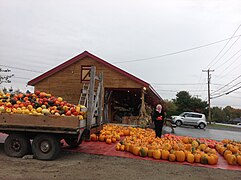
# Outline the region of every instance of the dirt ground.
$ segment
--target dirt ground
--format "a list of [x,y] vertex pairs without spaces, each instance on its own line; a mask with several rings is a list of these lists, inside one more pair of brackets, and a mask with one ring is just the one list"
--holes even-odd
[[82,153],[62,152],[60,157],[56,160],[52,161],[41,161],[33,159],[12,158],[5,155],[3,151],[3,144],[0,144],[0,175],[1,179],[66,179],[122,179],[120,180],[127,179],[166,179],[170,180],[175,179],[181,179],[185,180],[192,179],[207,179],[211,180],[222,179],[240,179],[241,175],[241,171],[237,171],[217,169],[208,168],[185,165],[180,165],[169,163],[151,161],[134,159],[96,155],[86,154]]

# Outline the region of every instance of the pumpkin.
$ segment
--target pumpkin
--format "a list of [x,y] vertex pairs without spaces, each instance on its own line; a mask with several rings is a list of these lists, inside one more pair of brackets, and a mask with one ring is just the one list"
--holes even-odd
[[208,155],[206,154],[205,154],[201,156],[200,162],[203,164],[208,164],[208,158],[207,160]]
[[121,145],[117,144],[116,146],[116,150],[119,151],[121,147]]
[[207,157],[208,163],[209,165],[213,165],[217,164],[216,158],[212,155],[211,155]]
[[167,160],[169,156],[169,154],[170,154],[168,150],[162,150],[161,157],[162,159]]
[[105,141],[105,135],[100,135],[99,137],[99,141],[103,141],[101,142]]
[[203,151],[207,148],[207,145],[203,143],[201,144],[200,144],[198,148]]
[[110,138],[107,138],[106,141],[107,144],[111,144],[112,142]]
[[228,150],[225,150],[223,156],[224,154],[224,157],[227,161],[227,156],[228,154],[232,154],[232,151]]
[[142,147],[139,152],[139,155],[142,157],[146,157],[148,153],[148,148],[144,147],[145,148]]
[[91,134],[90,136],[90,140],[93,141],[97,141],[97,135],[95,134]]
[[239,149],[238,146],[232,146],[229,148],[232,153],[235,154],[237,153]]
[[161,151],[159,150],[154,150],[153,153],[153,158],[156,159],[160,159],[161,157]]
[[130,145],[131,144],[127,143],[125,145],[125,151],[129,152],[130,150]]
[[176,160],[179,162],[184,162],[185,160],[185,155],[184,151],[177,151],[175,152],[176,158]]
[[151,149],[148,149],[148,157],[153,157],[153,151],[155,150]]
[[237,162],[241,167],[241,155],[237,155]]
[[139,155],[139,152],[141,148],[137,146],[134,146],[133,149],[133,154],[137,156]]
[[130,130],[128,129],[124,129],[123,132],[124,136],[129,136],[130,134]]
[[199,145],[199,143],[195,140],[193,141],[192,142],[192,147],[197,148]]
[[195,158],[193,154],[189,153],[187,155],[187,162],[192,163],[195,161]]
[[117,141],[115,137],[112,137],[111,140],[114,144],[116,141]]
[[200,163],[201,159],[201,154],[195,153],[197,154],[194,154],[195,161],[196,163]]
[[133,149],[134,147],[131,143],[129,146],[129,152],[132,153],[133,153]]
[[185,144],[188,144],[189,142],[189,138],[187,136],[182,138],[182,142]]
[[231,154],[228,154],[226,157],[226,159],[229,165],[236,165],[237,161],[236,156]]
[[177,159],[176,158],[175,154],[169,154],[168,160],[172,162],[173,162]]
[[121,151],[125,151],[125,145],[123,145],[125,144],[121,145],[120,149]]

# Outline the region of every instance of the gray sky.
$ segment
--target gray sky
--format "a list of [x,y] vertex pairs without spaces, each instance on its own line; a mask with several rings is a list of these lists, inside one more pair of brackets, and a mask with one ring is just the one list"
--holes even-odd
[[[119,1],[107,0],[44,0],[40,1],[24,0],[0,0],[0,65],[10,66],[32,70],[33,72],[10,68],[15,75],[11,84],[1,84],[1,86],[32,90],[31,86],[26,88],[26,82],[46,71],[81,53],[86,50],[103,59],[150,83],[165,100],[175,98],[176,93],[183,90],[189,91],[193,95],[206,100],[207,96],[207,74],[201,71],[208,68],[216,70],[212,73],[211,84],[211,90],[218,95],[241,86],[241,77],[237,78],[240,74],[241,64],[241,38],[237,37],[229,41],[225,41],[201,48],[173,55],[155,58],[154,57],[204,45],[232,37],[235,31],[235,35],[241,35],[241,27],[237,29],[241,23],[241,0],[235,0],[131,0],[123,0]],[[237,108],[241,108],[241,88],[233,93],[211,100],[212,106],[225,106],[230,105]],[[146,59],[143,61],[123,62],[138,59]],[[215,58],[221,51],[221,55]],[[229,85],[222,88],[225,84]]]

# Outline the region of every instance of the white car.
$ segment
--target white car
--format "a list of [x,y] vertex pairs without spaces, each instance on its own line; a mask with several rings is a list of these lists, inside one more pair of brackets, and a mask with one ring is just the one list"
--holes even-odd
[[194,126],[196,128],[204,129],[207,125],[206,118],[204,114],[193,112],[184,112],[182,113],[178,116],[171,116],[172,122],[173,123],[180,127],[182,125],[187,125]]
[[241,126],[241,123],[237,123],[238,126]]

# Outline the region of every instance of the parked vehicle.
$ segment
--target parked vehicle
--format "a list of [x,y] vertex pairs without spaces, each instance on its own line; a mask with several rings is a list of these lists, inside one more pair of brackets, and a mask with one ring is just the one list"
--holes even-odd
[[196,128],[204,129],[207,125],[206,118],[204,114],[193,112],[184,112],[182,113],[178,116],[171,116],[172,122],[173,123],[180,127],[180,126],[185,125],[194,126]]

